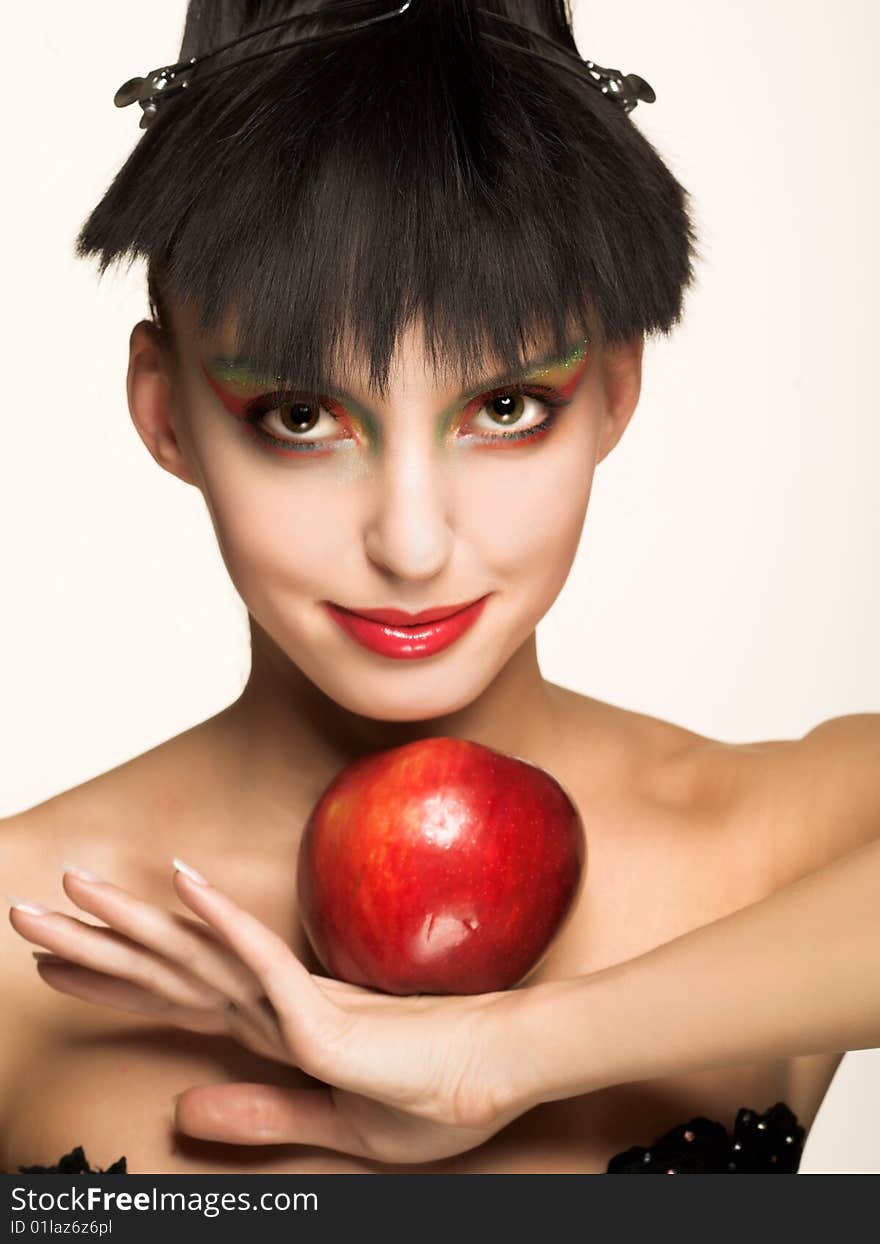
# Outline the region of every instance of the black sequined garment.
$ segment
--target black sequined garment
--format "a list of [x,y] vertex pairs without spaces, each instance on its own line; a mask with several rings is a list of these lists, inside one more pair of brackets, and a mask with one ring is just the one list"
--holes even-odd
[[743,1108],[738,1111],[732,1137],[722,1124],[700,1117],[696,1117],[661,1136],[649,1147],[636,1146],[614,1156],[609,1162],[606,1173],[647,1173],[670,1174],[713,1173],[796,1173],[802,1156],[805,1132],[790,1109],[780,1101],[762,1114]]
[[[635,1146],[613,1157],[608,1164],[607,1173],[647,1173],[670,1174],[711,1173],[797,1173],[806,1133],[786,1104],[778,1102],[762,1115],[744,1108],[738,1112],[732,1137],[723,1125],[700,1116],[674,1128],[659,1138],[649,1147]],[[18,1167],[18,1173],[37,1174],[49,1173],[72,1174],[98,1173],[127,1174],[126,1156],[122,1156],[104,1171],[89,1166],[82,1147],[77,1146],[54,1166]]]
[[28,1167],[19,1167],[17,1173],[38,1174],[52,1173],[65,1174],[104,1173],[109,1174],[128,1174],[125,1155],[121,1157],[104,1171],[98,1167],[93,1168],[89,1165],[82,1147],[77,1145],[73,1150],[61,1157],[56,1165],[48,1166],[35,1165]]

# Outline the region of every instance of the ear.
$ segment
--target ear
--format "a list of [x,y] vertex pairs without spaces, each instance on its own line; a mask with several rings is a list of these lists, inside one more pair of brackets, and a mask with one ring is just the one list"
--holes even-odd
[[166,470],[188,483],[198,486],[196,478],[174,426],[172,415],[175,397],[175,380],[170,348],[161,329],[150,321],[144,320],[135,325],[130,337],[127,388],[129,411],[138,432],[154,459]]
[[597,463],[609,454],[621,438],[635,410],[640,395],[644,336],[640,333],[623,343],[607,344],[603,349],[603,376],[606,404],[605,414],[598,452]]

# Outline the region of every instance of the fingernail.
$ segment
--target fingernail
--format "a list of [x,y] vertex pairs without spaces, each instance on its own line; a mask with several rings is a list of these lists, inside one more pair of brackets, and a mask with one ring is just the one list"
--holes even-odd
[[208,885],[208,880],[196,870],[182,861],[181,859],[175,857],[172,862],[175,868],[183,873],[195,882],[202,885]]
[[50,909],[39,904],[22,899],[12,895],[7,894],[6,897],[11,906],[21,911],[31,914],[39,916],[50,914]]
[[62,868],[63,872],[70,873],[88,882],[103,882],[105,879],[90,871],[75,865],[68,861],[62,861]]

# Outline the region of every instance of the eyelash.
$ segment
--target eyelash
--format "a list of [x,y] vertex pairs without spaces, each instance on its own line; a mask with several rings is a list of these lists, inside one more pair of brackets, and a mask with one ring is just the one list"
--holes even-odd
[[[482,395],[473,405],[475,414],[498,397],[526,396],[536,400],[546,413],[541,422],[521,431],[500,432],[493,434],[476,434],[474,441],[488,443],[507,443],[538,439],[550,431],[562,408],[570,404],[571,398],[565,398],[552,388],[523,384],[501,389]],[[299,442],[276,437],[259,426],[261,420],[286,402],[296,402],[296,394],[281,391],[262,395],[247,405],[242,416],[255,438],[270,448],[287,455],[314,452],[328,452],[334,440],[321,439]],[[321,399],[322,408],[338,423],[351,429],[345,416],[334,413],[325,399]]]

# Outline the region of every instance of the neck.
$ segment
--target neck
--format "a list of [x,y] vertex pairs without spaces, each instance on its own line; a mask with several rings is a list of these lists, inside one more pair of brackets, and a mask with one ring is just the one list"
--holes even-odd
[[236,787],[260,793],[260,800],[280,807],[315,801],[326,784],[341,768],[368,752],[388,749],[431,736],[461,737],[551,768],[561,711],[557,688],[543,679],[538,664],[534,632],[518,649],[488,687],[466,707],[451,714],[418,721],[393,722],[371,719],[345,709],[312,684],[252,619],[252,669],[240,698],[222,716],[234,746],[233,764],[244,780]]

